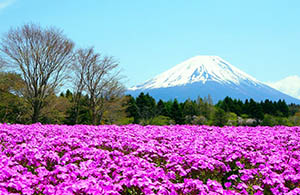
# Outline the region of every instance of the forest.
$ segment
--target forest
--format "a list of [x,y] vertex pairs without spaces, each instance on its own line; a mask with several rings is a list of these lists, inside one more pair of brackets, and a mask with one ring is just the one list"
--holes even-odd
[[284,100],[272,101],[267,99],[264,101],[256,102],[252,99],[246,99],[245,102],[228,97],[214,105],[210,96],[202,98],[198,96],[197,100],[191,100],[189,99],[183,102],[179,103],[176,99],[165,102],[160,100],[156,103],[155,99],[148,94],[141,93],[137,98],[129,97],[127,111],[130,117],[134,118],[134,123],[145,124],[190,124],[203,125],[226,126],[224,125],[233,126],[238,126],[242,125],[253,126],[261,125],[266,126],[284,125],[291,126],[299,125],[300,113],[299,106],[294,104],[287,105]]
[[[160,100],[156,101],[151,95],[142,93],[135,98],[129,95],[122,94],[100,101],[102,105],[101,109],[97,107],[98,113],[96,120],[93,119],[90,96],[87,94],[77,94],[73,91],[67,90],[57,95],[55,94],[49,95],[46,99],[37,122],[44,124],[66,124],[70,125],[79,124],[92,124],[96,125],[103,124],[114,124],[121,125],[130,124],[153,125],[187,124],[202,125],[227,126],[255,126],[259,125],[264,126],[273,126],[278,125],[295,126],[300,125],[300,106],[293,104],[287,105],[284,100],[272,101],[268,100],[256,102],[252,99],[243,101],[234,99],[228,97],[214,105],[210,96],[201,98],[200,96],[195,100],[187,100],[183,102],[179,102],[175,99],[167,101]],[[21,94],[22,86],[25,84],[20,75],[14,73],[0,72],[0,122],[12,124],[18,123],[23,124],[28,124],[32,123],[32,108]]]

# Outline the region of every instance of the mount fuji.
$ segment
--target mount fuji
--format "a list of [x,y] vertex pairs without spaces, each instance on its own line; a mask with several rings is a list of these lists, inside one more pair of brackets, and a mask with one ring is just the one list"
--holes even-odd
[[180,101],[184,101],[189,98],[194,100],[198,97],[206,97],[210,95],[215,103],[220,100],[222,100],[227,96],[235,99],[239,99],[243,100],[252,98],[256,101],[266,100],[264,99],[275,100],[283,99],[288,103],[295,103],[300,104],[300,100],[285,94],[261,82],[230,64],[230,63],[217,56],[196,56],[185,61],[160,74],[140,85],[135,86],[127,90],[127,94],[137,97],[141,92],[148,93],[156,99],[156,100],[161,99],[165,101],[176,98]]

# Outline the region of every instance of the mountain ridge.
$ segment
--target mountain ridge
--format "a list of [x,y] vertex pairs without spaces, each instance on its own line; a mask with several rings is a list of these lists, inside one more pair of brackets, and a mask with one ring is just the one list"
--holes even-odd
[[300,101],[281,92],[275,89],[274,89],[237,68],[218,56],[196,56],[185,60],[185,61],[154,77],[141,84],[128,89],[127,93],[136,97],[141,92],[146,92],[153,96],[156,99],[160,99],[167,100],[176,98],[181,101],[183,101],[188,98],[195,99],[199,96],[201,97],[211,95],[215,103],[216,102],[228,96],[237,99],[248,99],[252,98],[257,101],[268,99],[273,100],[284,99],[289,103],[300,103]]

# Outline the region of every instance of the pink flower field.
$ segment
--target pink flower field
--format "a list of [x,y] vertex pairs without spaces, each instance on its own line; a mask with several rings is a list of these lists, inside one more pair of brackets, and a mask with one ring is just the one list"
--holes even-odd
[[141,126],[137,125],[117,126],[97,126],[79,125],[73,126],[36,124],[32,125],[12,125],[0,124],[0,194],[160,194],[300,194],[300,127],[234,127],[184,126]]

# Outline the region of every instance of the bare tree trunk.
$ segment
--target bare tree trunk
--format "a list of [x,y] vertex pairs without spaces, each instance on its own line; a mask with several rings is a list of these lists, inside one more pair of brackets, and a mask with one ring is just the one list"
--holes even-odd
[[33,107],[32,122],[33,123],[35,123],[39,121],[40,109],[41,111],[39,104],[40,103],[35,101]]
[[79,122],[79,112],[80,104],[81,96],[81,92],[79,92],[77,91],[75,95],[74,93],[74,107],[75,105],[74,109],[75,117],[74,115],[75,119],[75,124],[78,124]]
[[96,111],[94,108],[92,111],[92,123],[93,125],[97,125],[97,116]]
[[96,106],[95,102],[91,102],[90,107],[92,114],[91,112],[92,123],[93,125],[97,125],[97,113]]
[[93,125],[96,125],[96,104],[95,100],[94,95],[95,94],[91,93],[89,99],[89,107],[90,111],[91,121]]
[[79,104],[80,99],[76,102],[75,103],[75,124],[78,124],[79,120],[78,122],[79,118],[79,112],[80,102]]

